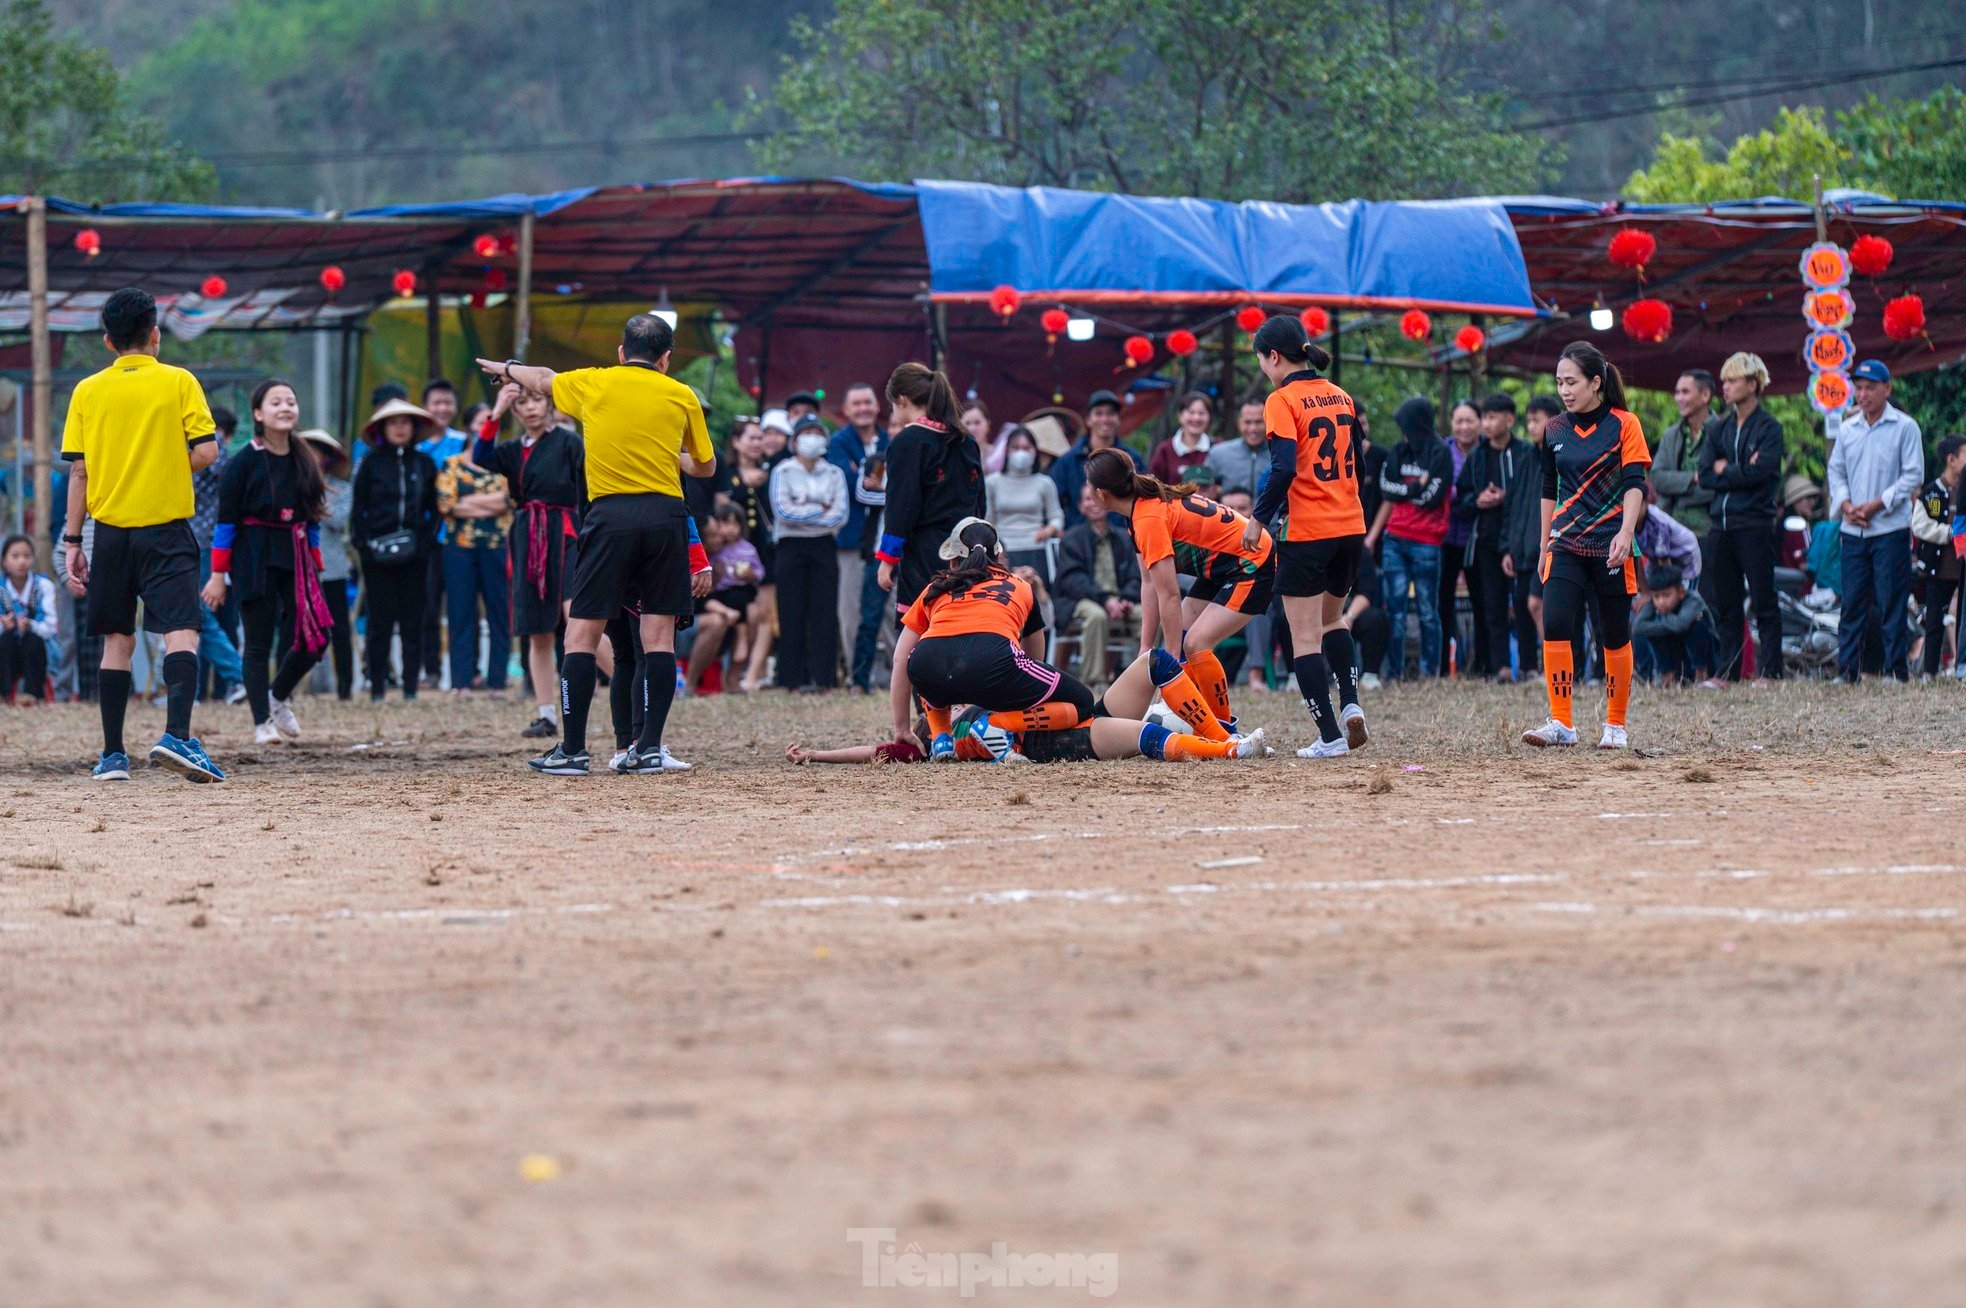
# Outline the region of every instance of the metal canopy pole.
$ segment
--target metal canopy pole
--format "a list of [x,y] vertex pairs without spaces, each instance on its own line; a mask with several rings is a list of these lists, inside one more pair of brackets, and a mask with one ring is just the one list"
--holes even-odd
[[30,300],[33,487],[35,514],[33,534],[39,567],[43,573],[52,572],[52,452],[51,445],[52,365],[49,323],[46,198],[37,196],[27,199],[27,257]]
[[425,275],[428,285],[426,293],[426,379],[434,379],[443,376],[442,299],[436,288],[438,266],[434,263],[425,267]]

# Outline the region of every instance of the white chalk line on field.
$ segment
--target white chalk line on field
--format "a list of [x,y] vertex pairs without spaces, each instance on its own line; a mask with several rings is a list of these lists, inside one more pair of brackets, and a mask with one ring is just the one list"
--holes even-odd
[[1585,914],[1607,911],[1623,916],[1628,913],[1650,917],[1729,919],[1753,923],[1784,924],[1878,920],[1948,920],[1960,917],[1959,909],[1944,907],[1912,908],[1830,908],[1786,909],[1752,906],[1613,905],[1606,908],[1590,903],[1552,902],[1529,905],[1533,910],[1552,913]]

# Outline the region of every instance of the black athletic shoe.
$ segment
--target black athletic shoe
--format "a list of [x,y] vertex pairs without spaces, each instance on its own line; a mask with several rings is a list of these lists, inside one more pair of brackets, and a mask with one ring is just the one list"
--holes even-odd
[[550,720],[543,717],[538,717],[528,727],[522,730],[521,735],[526,738],[539,739],[553,738],[559,735],[559,728]]
[[529,760],[528,764],[532,769],[545,775],[558,776],[585,776],[589,774],[590,762],[589,755],[585,752],[569,756],[561,746],[555,746],[550,752],[542,756]]

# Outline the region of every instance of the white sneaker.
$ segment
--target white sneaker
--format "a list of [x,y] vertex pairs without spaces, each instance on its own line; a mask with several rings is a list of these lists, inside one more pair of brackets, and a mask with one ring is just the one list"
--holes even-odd
[[630,754],[630,750],[619,750],[613,754],[607,766],[610,771],[619,774],[627,773],[626,763]]
[[1246,759],[1266,756],[1267,748],[1264,743],[1265,733],[1263,728],[1257,728],[1245,735],[1232,738],[1235,749],[1231,757],[1238,759]]
[[244,702],[247,696],[247,691],[243,683],[235,683],[226,694],[224,701],[226,705],[234,705]]
[[273,698],[270,702],[270,721],[282,737],[289,741],[297,741],[301,735],[300,725],[289,700]]
[[660,747],[661,770],[665,772],[686,772],[692,770],[692,765],[673,756],[666,744]]
[[1536,747],[1574,747],[1579,741],[1574,729],[1551,719],[1541,727],[1523,733],[1522,740],[1524,744]]
[[1368,743],[1369,738],[1364,715],[1357,703],[1343,706],[1340,716],[1340,723],[1345,735],[1349,750],[1358,750]]
[[1378,673],[1366,672],[1360,677],[1358,685],[1361,691],[1379,691],[1382,687],[1382,680]]
[[1625,749],[1629,747],[1629,742],[1626,728],[1606,723],[1603,729],[1603,734],[1599,744],[1599,749]]
[[1346,755],[1351,751],[1346,739],[1342,738],[1328,742],[1321,740],[1297,751],[1297,757],[1305,759],[1320,759],[1340,757]]
[[273,722],[269,720],[256,726],[254,730],[254,744],[259,745],[278,745],[283,743],[283,737]]

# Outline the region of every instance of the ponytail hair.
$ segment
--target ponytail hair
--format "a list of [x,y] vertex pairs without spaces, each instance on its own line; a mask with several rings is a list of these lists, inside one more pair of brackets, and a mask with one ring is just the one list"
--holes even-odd
[[963,439],[966,435],[960,423],[962,409],[959,405],[950,382],[944,374],[919,363],[907,362],[898,366],[887,383],[886,396],[890,404],[897,398],[905,398],[923,410],[929,418],[947,429],[949,441]]
[[[326,485],[319,458],[312,441],[300,439],[297,431],[289,436],[289,448],[295,474],[296,510],[298,519],[309,522],[320,522],[326,515]],[[297,388],[284,378],[273,377],[262,380],[251,393],[249,408],[255,441],[263,437],[264,427],[258,415],[266,397],[273,389],[284,387],[297,394]]]
[[1125,500],[1149,498],[1165,502],[1199,494],[1200,488],[1194,482],[1171,486],[1149,475],[1138,473],[1129,455],[1119,450],[1110,448],[1096,451],[1088,456],[1084,465],[1086,482],[1096,489]]
[[1273,351],[1289,362],[1299,363],[1318,371],[1328,370],[1332,362],[1329,353],[1311,341],[1301,320],[1293,315],[1276,315],[1268,318],[1254,335],[1253,349],[1259,357]]
[[960,544],[967,547],[967,556],[953,562],[934,577],[922,594],[921,601],[926,604],[942,596],[961,593],[995,574],[1005,574],[1006,570],[997,562],[1001,549],[995,529],[989,522],[978,519],[963,528],[957,539]]
[[1602,384],[1601,397],[1611,407],[1625,410],[1628,406],[1620,372],[1596,346],[1587,341],[1576,341],[1565,347],[1558,358],[1573,361],[1587,379],[1600,380]]

